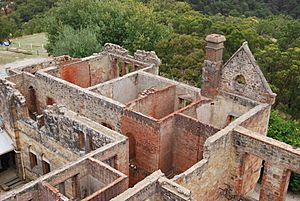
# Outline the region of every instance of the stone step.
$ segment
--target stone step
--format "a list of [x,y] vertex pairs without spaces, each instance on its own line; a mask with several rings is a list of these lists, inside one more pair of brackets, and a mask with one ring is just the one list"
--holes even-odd
[[7,182],[3,183],[6,185],[10,187],[11,185],[15,185],[14,184],[19,182],[20,181],[22,180],[17,176],[14,177]]

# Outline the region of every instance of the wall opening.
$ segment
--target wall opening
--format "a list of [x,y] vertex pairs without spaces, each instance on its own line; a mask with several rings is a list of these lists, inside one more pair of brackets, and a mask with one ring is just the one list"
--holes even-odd
[[78,135],[79,141],[79,147],[80,151],[84,151],[85,149],[85,136],[83,132],[79,131]]
[[38,165],[37,162],[37,155],[34,153],[30,151],[29,152],[30,165],[31,169],[32,169]]
[[128,137],[129,145],[129,158],[130,160],[134,160],[136,157],[136,141],[134,137],[131,133],[127,133],[126,136]]
[[247,153],[242,157],[241,178],[243,178],[241,185],[241,190],[240,194],[243,196],[250,198],[254,200],[259,200],[259,198],[261,191],[261,184],[262,180],[260,179],[263,174],[264,175],[266,162],[261,159],[260,157]]
[[[12,152],[7,153],[0,156],[0,173],[7,170],[14,169],[16,168],[15,158],[15,154],[12,150]],[[1,177],[0,180],[1,182]]]
[[50,164],[47,160],[46,162],[43,158],[42,162],[42,166],[43,174],[46,174],[50,172],[51,170]]
[[178,109],[184,108],[185,107],[191,104],[192,102],[192,100],[181,98],[180,97],[178,98],[179,102]]
[[35,89],[31,86],[30,86],[28,90],[29,96],[28,106],[29,114],[31,118],[35,119],[35,117],[38,111],[37,105],[37,101]]
[[103,162],[112,167],[116,169],[116,165],[117,157],[115,154],[114,156],[107,159],[103,161]]
[[246,83],[245,77],[242,75],[237,75],[235,79],[236,82],[241,85],[245,85]]
[[47,105],[51,105],[55,104],[55,102],[53,98],[49,97],[47,97],[46,102]]
[[235,120],[236,118],[237,120],[237,117],[233,115],[228,115],[226,119],[225,127]]
[[102,122],[101,125],[102,125],[112,130],[114,130],[112,126],[110,124]]

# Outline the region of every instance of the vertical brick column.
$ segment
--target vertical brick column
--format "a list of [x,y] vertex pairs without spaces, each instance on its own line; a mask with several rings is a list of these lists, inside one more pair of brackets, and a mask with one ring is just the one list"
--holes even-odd
[[266,163],[265,165],[262,182],[260,197],[259,201],[284,201],[286,195],[290,177],[291,172],[289,170],[282,168],[271,165],[273,164]]
[[202,76],[203,80],[202,87],[201,91],[202,95],[212,98],[218,94],[218,88],[220,77],[222,65],[222,59],[223,55],[224,43],[226,40],[224,36],[223,35],[215,34],[211,34],[206,37],[207,46],[206,47],[206,54],[203,69]]

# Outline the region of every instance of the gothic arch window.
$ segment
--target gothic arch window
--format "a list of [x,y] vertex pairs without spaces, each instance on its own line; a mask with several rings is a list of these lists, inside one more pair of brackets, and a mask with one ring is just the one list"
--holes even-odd
[[244,76],[242,75],[237,75],[235,79],[235,82],[241,85],[245,85],[246,84],[246,80]]

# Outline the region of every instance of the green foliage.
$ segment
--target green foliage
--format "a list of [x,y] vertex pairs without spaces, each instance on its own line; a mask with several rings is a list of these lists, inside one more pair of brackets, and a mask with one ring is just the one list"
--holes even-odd
[[266,17],[271,15],[275,15],[282,14],[289,15],[296,18],[300,16],[300,6],[298,0],[288,0],[284,1],[280,0],[218,0],[214,1],[208,0],[187,0],[192,4],[195,9],[210,15],[214,15],[219,13],[226,16],[241,16],[250,17],[248,16]]
[[14,11],[11,15],[11,17],[15,19],[16,23],[19,25],[23,22],[27,22],[31,19],[38,14],[39,14],[43,13],[47,11],[54,5],[55,1],[56,0],[16,0],[15,3],[15,13]]
[[[247,41],[259,64],[262,68],[274,92],[278,94],[275,107],[290,114],[295,118],[300,118],[300,88],[299,52],[300,42],[300,21],[286,16],[267,16],[279,9],[286,9],[287,5],[282,5],[277,1],[273,1],[273,6],[266,10],[265,3],[271,1],[208,1],[204,0],[190,1],[193,5],[200,5],[210,13],[223,13],[227,15],[239,15],[243,12],[243,17],[224,16],[220,14],[209,16],[193,10],[190,4],[183,1],[169,0],[145,0],[140,2],[133,0],[101,0],[93,0],[89,1],[79,0],[60,0],[58,4],[44,15],[37,15],[27,23],[22,23],[23,33],[32,33],[47,30],[49,38],[48,52],[56,55],[61,51],[56,48],[62,48],[61,52],[68,54],[62,45],[64,40],[73,40],[72,37],[66,37],[65,30],[73,30],[75,35],[84,30],[91,30],[92,35],[96,37],[96,41],[89,52],[97,52],[99,43],[100,47],[107,42],[115,43],[123,46],[132,52],[137,49],[155,50],[163,62],[161,69],[161,74],[174,79],[187,82],[194,85],[200,86],[204,44],[203,40],[206,35],[213,33],[225,34],[227,40],[225,45],[224,62],[242,45],[243,41]],[[264,13],[264,19],[244,16],[256,15],[258,13]],[[70,50],[69,54],[74,55],[74,51]],[[26,0],[30,3],[38,0]],[[77,55],[87,55],[80,51],[76,51],[82,53]],[[280,4],[283,8],[275,7]],[[22,6],[16,7],[21,11]]]
[[[298,122],[291,120],[282,117],[279,112],[275,110],[271,113],[269,125],[268,136],[273,138],[291,145],[295,147],[296,148],[300,148],[300,125]],[[300,192],[300,174],[292,173],[292,176],[291,176],[289,188],[291,191],[299,194]]]
[[163,40],[157,45],[156,50],[160,58],[162,58],[161,74],[170,78],[175,79],[186,82],[193,85],[199,85],[201,77],[198,72],[201,72],[204,54],[202,48],[203,42],[198,36],[185,35],[173,34],[170,38]]
[[152,10],[142,4],[135,1],[119,1],[115,0],[111,1],[106,0],[100,1],[69,0],[68,3],[61,3],[49,12],[49,16],[51,16],[51,25],[48,31],[49,35],[49,41],[48,50],[50,54],[53,54],[54,52],[60,37],[63,33],[64,26],[68,26],[76,30],[84,29],[88,27],[93,27],[97,40],[97,44],[103,45],[108,42],[109,42],[121,45],[127,48],[131,51],[138,49],[153,50],[155,46],[159,41],[167,36],[170,32],[168,28],[158,22],[158,21]]
[[267,46],[262,50],[258,51],[257,54],[258,61],[260,65],[264,71],[267,78],[271,84],[273,91],[278,94],[277,101],[275,107],[290,114],[295,118],[300,118],[299,112],[300,110],[300,53],[300,48],[296,47],[290,48],[286,51],[280,49],[277,44],[272,44]]
[[93,54],[94,53],[100,52],[102,46],[97,42],[96,31],[92,29],[94,28],[87,28],[83,29],[75,30],[71,27],[67,26],[64,26],[60,35],[59,36],[57,41],[53,47],[53,55],[56,56],[65,55],[67,54],[71,56],[76,58],[85,57]]
[[7,39],[11,37],[11,33],[12,35],[16,30],[17,28],[13,20],[5,16],[1,16],[3,17],[0,17],[0,41]]

